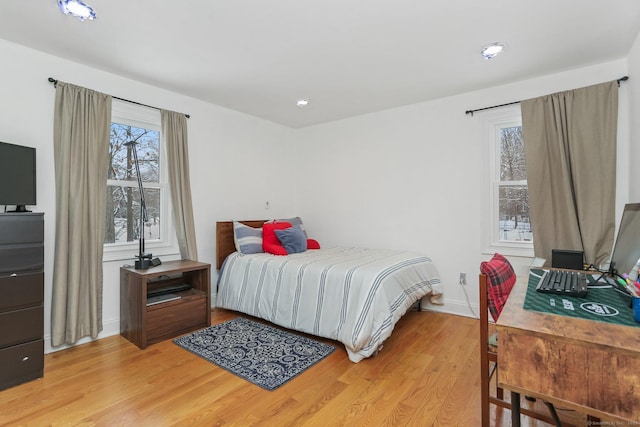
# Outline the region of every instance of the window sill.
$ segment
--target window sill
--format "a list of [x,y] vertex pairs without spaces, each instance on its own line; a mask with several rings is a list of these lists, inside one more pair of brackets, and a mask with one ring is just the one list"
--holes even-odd
[[483,254],[490,255],[497,253],[507,256],[527,257],[534,258],[534,249],[532,244],[515,245],[506,243],[502,244],[498,243],[495,243],[485,248],[482,252]]
[[[130,260],[134,260],[139,253],[138,242],[132,242],[131,244],[127,244],[105,247],[103,253],[103,262]],[[147,244],[145,247],[145,252],[151,252],[155,257],[162,256],[170,256],[179,255],[180,252],[177,246],[164,243],[157,243],[153,244]]]

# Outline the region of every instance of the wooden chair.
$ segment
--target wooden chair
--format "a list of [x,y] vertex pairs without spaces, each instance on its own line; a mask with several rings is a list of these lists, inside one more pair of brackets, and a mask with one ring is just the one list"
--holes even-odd
[[[495,393],[491,393],[491,379],[498,369],[498,346],[497,335],[495,331],[495,323],[489,322],[489,313],[496,321],[515,282],[515,274],[509,262],[499,254],[495,254],[491,261],[482,263],[479,279],[480,322],[481,382],[481,411],[482,427],[490,427],[490,405],[493,404],[511,410],[512,408],[511,402],[504,399],[504,390],[496,385]],[[550,416],[525,408],[520,407],[519,394],[513,392],[511,396],[514,401],[514,407],[520,408],[520,413],[557,426],[561,425],[560,421],[552,404],[544,402],[550,412]],[[495,280],[492,284],[490,277]]]

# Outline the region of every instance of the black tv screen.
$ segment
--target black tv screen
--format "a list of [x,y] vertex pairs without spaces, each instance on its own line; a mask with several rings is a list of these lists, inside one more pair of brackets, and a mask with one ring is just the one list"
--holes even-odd
[[36,205],[36,152],[35,148],[0,142],[0,205],[10,206],[16,206],[16,211],[25,211],[27,205]]

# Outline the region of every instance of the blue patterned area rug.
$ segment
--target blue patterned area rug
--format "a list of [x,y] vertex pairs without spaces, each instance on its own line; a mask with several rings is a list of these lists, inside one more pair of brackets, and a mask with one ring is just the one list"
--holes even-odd
[[336,347],[244,318],[239,317],[232,320],[206,328],[173,340],[174,343],[238,376],[267,390],[274,390],[301,373],[333,352]]

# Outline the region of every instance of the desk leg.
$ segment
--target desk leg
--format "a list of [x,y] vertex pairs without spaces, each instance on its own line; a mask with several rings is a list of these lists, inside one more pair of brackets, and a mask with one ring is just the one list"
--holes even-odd
[[512,423],[512,427],[520,427],[520,394],[512,391],[511,394],[511,407]]

